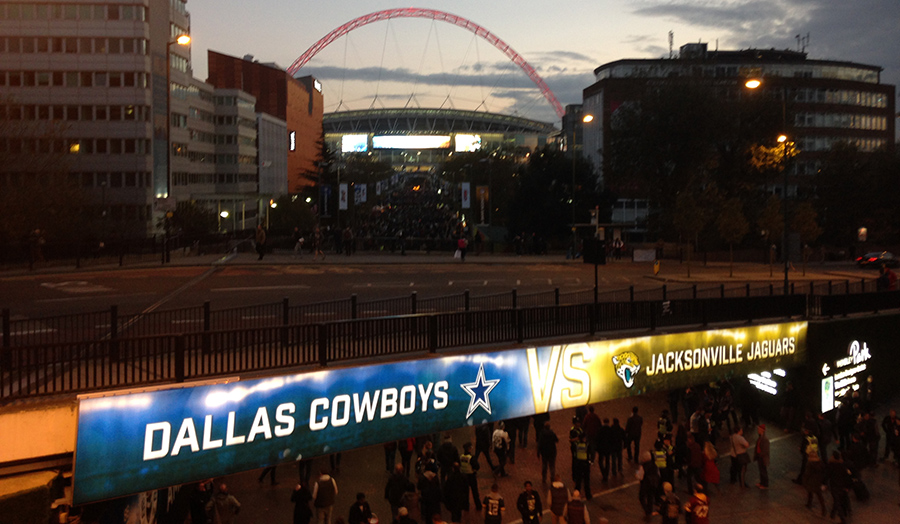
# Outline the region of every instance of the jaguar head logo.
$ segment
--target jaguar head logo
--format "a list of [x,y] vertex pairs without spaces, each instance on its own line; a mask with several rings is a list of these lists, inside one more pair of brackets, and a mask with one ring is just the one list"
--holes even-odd
[[615,366],[616,373],[622,380],[626,388],[630,388],[634,385],[634,380],[641,367],[638,357],[634,352],[624,352],[612,357],[612,361]]

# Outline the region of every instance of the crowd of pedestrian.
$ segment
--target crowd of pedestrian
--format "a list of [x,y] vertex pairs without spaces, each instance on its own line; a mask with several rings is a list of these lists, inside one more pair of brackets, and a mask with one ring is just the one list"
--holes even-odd
[[[588,524],[601,519],[596,506],[585,505],[592,499],[591,473],[597,472],[604,485],[616,477],[621,483],[638,480],[638,502],[648,519],[659,518],[662,523],[707,523],[720,486],[721,457],[727,455],[730,484],[741,491],[754,484],[761,490],[769,489],[770,443],[766,425],[758,421],[755,406],[747,406],[744,387],[737,390],[726,382],[669,393],[669,408],[647,421],[636,405],[622,425],[618,418],[599,414],[600,404],[576,408],[566,439],[568,443],[570,479],[564,476],[557,459],[561,437],[553,430],[548,413],[476,425],[471,440],[458,446],[451,435],[424,435],[384,444],[384,466],[387,477],[382,496],[390,507],[391,524],[436,524],[448,516],[451,523],[478,522],[501,524],[507,507],[503,480],[531,442],[541,463],[541,492],[529,479],[515,498],[515,506],[524,524],[540,524],[546,507],[554,524]],[[880,421],[875,419],[870,397],[863,390],[830,414],[804,413],[799,426],[800,441],[795,482],[802,487],[806,507],[845,523],[852,513],[851,495],[862,501],[869,497],[863,478],[863,471],[900,457],[900,419],[893,409]],[[310,481],[310,460],[300,462],[300,481],[291,494],[296,524],[378,524],[365,493],[358,493],[345,518],[333,512],[339,485],[332,474],[339,469],[340,455],[331,455],[330,466]],[[223,482],[214,490],[212,480],[199,483],[191,498],[192,523],[232,523],[241,506]],[[656,437],[650,449],[640,449],[645,431],[652,431]],[[788,432],[794,412],[781,410],[783,429]],[[479,479],[488,476],[493,482],[488,493],[479,492]],[[260,484],[268,474],[275,485],[275,467],[265,469],[259,477]],[[781,401],[791,407],[792,388]]]

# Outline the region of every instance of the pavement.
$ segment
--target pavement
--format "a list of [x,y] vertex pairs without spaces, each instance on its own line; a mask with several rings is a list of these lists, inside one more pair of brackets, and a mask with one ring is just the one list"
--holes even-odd
[[[723,483],[710,489],[710,522],[715,523],[744,524],[765,522],[788,523],[812,523],[829,522],[828,517],[821,517],[815,501],[813,510],[805,508],[806,491],[792,482],[799,468],[799,434],[782,432],[775,424],[767,422],[771,446],[770,489],[760,490],[754,487],[758,479],[756,466],[751,463],[747,474],[748,489],[728,482],[727,442],[719,444],[720,457],[718,463]],[[340,468],[333,473],[339,489],[333,517],[346,519],[357,492],[365,493],[373,511],[384,524],[390,522],[390,509],[383,497],[385,483],[389,479],[382,445],[377,445],[343,453]],[[231,475],[223,479],[243,506],[236,523],[290,522],[293,509],[290,496],[298,481],[298,468],[293,465],[282,465],[277,470],[277,485],[257,481],[260,470]],[[591,522],[628,523],[660,522],[659,515],[646,520],[638,501],[638,483],[634,476],[636,466],[626,460],[624,476],[611,477],[609,483],[602,483],[598,466],[591,467],[592,500],[587,502]],[[517,449],[515,464],[507,465],[508,477],[496,479],[486,470],[484,458],[480,459],[479,488],[482,497],[488,492],[492,483],[497,482],[507,507],[503,520],[505,524],[519,524],[520,517],[514,506],[525,480],[532,480],[546,507],[547,486],[541,486],[540,462],[535,454],[534,431],[531,427],[527,448]],[[868,502],[860,503],[851,494],[853,513],[851,523],[895,523],[900,521],[898,469],[895,465],[881,463],[877,468],[865,470],[862,476],[872,495]],[[665,394],[654,394],[611,401],[594,405],[599,417],[619,418],[623,425],[633,406],[637,406],[645,421],[641,449],[649,449],[657,416],[667,404]],[[566,410],[552,413],[551,425],[561,440],[557,468],[567,486],[572,490],[571,461],[565,442],[574,410]],[[463,428],[451,432],[453,442],[460,448],[464,442],[474,441],[474,429]],[[676,479],[676,493],[684,504],[689,499],[684,481]],[[315,460],[314,471],[324,468],[330,470],[329,458],[321,457]],[[481,515],[463,515],[465,523],[482,523]],[[550,515],[546,510],[541,523],[551,524]],[[880,421],[888,408],[876,411]],[[756,437],[755,430],[748,439],[754,445]],[[826,493],[825,498],[830,512],[831,497]],[[449,520],[449,513],[444,509],[443,517]]]
[[[118,257],[83,259],[78,268],[73,261],[50,261],[30,269],[22,265],[0,266],[0,278],[33,275],[172,267],[259,266],[274,265],[323,266],[417,264],[438,265],[482,264],[489,265],[520,265],[561,264],[586,267],[582,259],[568,259],[563,252],[543,255],[517,255],[510,253],[469,253],[464,263],[447,252],[407,251],[406,255],[388,251],[359,251],[350,256],[334,253],[314,260],[308,252],[299,257],[290,250],[273,250],[260,261],[255,253],[203,254],[198,255],[177,249],[171,253],[170,263],[162,265],[159,254],[126,257],[120,266]],[[614,267],[641,268],[645,278],[663,283],[691,283],[728,282],[773,283],[776,287],[783,282],[783,266],[741,262],[731,265],[726,262],[694,262],[690,264],[676,260],[661,259],[659,272],[655,275],[652,262],[635,262],[626,259],[618,260],[609,259],[605,265],[599,265],[600,271],[608,271]],[[873,280],[878,276],[876,271],[857,268],[852,262],[820,262],[789,268],[789,281],[804,282],[831,280]]]

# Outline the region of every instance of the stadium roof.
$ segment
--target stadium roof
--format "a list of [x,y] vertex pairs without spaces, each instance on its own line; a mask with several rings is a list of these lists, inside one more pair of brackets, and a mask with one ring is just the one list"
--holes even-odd
[[399,108],[397,109],[378,109],[347,111],[325,114],[323,118],[323,126],[326,133],[363,134],[456,133],[520,133],[549,135],[557,130],[552,124],[518,117],[478,111],[447,109]]

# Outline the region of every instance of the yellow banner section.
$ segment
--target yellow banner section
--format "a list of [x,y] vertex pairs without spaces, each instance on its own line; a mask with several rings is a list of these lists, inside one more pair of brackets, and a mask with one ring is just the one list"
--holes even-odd
[[714,381],[727,377],[775,369],[796,367],[806,362],[807,321],[776,324],[601,341],[555,346],[527,348],[527,360],[535,412],[545,412],[659,390],[670,389]]

